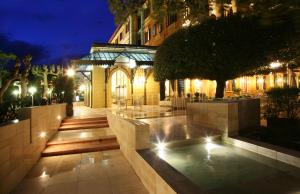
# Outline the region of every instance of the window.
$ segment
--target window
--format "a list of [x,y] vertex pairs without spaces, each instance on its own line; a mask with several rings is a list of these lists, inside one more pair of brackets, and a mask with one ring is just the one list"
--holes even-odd
[[144,34],[145,39],[145,43],[151,40],[151,29],[149,26],[147,30]]
[[169,26],[177,21],[177,14],[169,14],[167,18],[167,26]]
[[129,31],[130,26],[129,21],[126,25],[125,30],[126,35]]
[[147,43],[149,41],[149,37],[148,32],[147,30],[144,34],[145,43]]
[[149,26],[148,28],[148,37],[149,35],[148,39],[151,40],[151,36],[152,36],[151,32],[151,28]]
[[154,24],[152,30],[152,36],[156,36],[157,34],[157,24]]
[[162,24],[158,24],[157,28],[159,29],[157,29],[160,34],[163,30],[163,25]]
[[121,32],[120,35],[120,42],[123,38],[123,32]]

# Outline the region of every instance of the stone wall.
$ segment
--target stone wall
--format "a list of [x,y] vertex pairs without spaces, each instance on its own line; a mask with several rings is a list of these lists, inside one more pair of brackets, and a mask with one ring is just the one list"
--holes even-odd
[[212,101],[196,103],[187,103],[187,120],[189,125],[195,125],[199,126],[199,128],[203,127],[212,129],[216,130],[221,130],[225,136],[234,136],[238,135],[238,131],[244,130],[248,130],[252,128],[260,127],[260,99],[240,99],[242,100],[220,101],[216,102]]
[[9,193],[22,179],[35,164],[39,159],[42,151],[45,147],[46,143],[52,135],[56,133],[62,119],[66,117],[65,110],[65,104],[57,104],[59,105],[44,106],[22,109],[21,114],[22,120],[18,122],[0,126],[0,193],[3,194]]
[[174,194],[176,193],[158,174],[136,151],[150,148],[150,143],[149,136],[150,134],[149,129],[149,125],[145,123],[139,121],[126,119],[121,118],[109,112],[108,111],[107,116],[110,127],[113,130],[117,137],[121,150],[139,177],[150,194]]

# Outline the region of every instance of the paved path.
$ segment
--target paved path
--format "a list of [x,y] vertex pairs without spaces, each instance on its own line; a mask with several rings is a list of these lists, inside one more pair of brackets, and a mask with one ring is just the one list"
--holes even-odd
[[[15,194],[146,194],[148,193],[141,182],[120,150],[110,150],[108,151],[102,151],[78,154],[44,157],[38,162],[12,193]],[[86,129],[67,131],[60,131],[49,143],[55,144],[60,143],[67,143],[66,146],[72,145],[72,142],[81,141],[81,142],[106,138],[114,135],[112,131],[108,128]],[[86,107],[75,107],[75,114],[74,118],[78,119],[97,117],[105,115],[106,109],[93,109]]]
[[16,188],[11,194],[146,194],[148,193],[139,179],[123,155],[120,150],[109,150],[111,151],[96,152],[50,157],[42,158],[38,163]]

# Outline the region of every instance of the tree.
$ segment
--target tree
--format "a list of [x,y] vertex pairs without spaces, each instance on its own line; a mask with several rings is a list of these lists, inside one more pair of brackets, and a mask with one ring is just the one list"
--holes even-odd
[[43,82],[43,97],[48,97],[48,83],[49,76],[53,76],[57,77],[57,76],[62,74],[63,72],[63,70],[61,66],[57,66],[57,68],[55,68],[55,65],[51,65],[50,68],[46,65],[42,65],[44,66],[34,66],[32,69],[32,74],[38,77],[42,78]]
[[7,89],[8,89],[12,82],[19,78],[19,73],[21,64],[19,59],[17,58],[16,58],[14,67],[11,73],[7,76],[6,77],[2,84],[0,88],[0,103],[3,103],[3,97]]
[[154,73],[155,79],[161,81],[166,79],[203,78],[201,79],[215,80],[217,83],[216,93],[215,98],[222,98],[224,94],[224,87],[227,80],[233,79],[266,64],[278,57],[278,51],[286,47],[290,37],[295,37],[294,28],[290,21],[285,15],[279,18],[272,18],[271,22],[267,24],[263,23],[260,17],[255,16],[247,17],[242,17],[239,15],[231,15],[231,16],[218,19],[210,19],[199,25],[180,30],[165,40],[156,53],[154,68]]
[[28,82],[28,77],[30,72],[32,56],[28,55],[24,57],[23,62],[25,67],[23,71],[20,75],[21,92],[21,98],[23,98],[23,99],[27,96],[28,88],[27,90]]
[[208,0],[189,0],[183,1],[175,0],[147,0],[149,1],[141,0],[109,0],[109,6],[112,13],[114,15],[116,24],[120,24],[130,15],[136,12],[141,9],[143,4],[146,2],[146,6],[151,10],[151,16],[158,21],[162,21],[168,14],[177,13],[183,13],[188,7],[189,11],[189,16],[185,19],[189,19],[192,22],[201,21],[208,16],[209,9]]
[[120,24],[131,14],[137,11],[142,6],[145,1],[146,0],[109,0],[109,7],[112,14],[114,15],[116,24]]

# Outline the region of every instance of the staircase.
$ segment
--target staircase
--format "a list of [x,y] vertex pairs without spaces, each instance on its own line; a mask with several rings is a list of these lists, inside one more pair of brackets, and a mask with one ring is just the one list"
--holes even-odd
[[60,131],[73,130],[83,129],[98,128],[102,128],[109,127],[108,122],[106,117],[94,117],[96,118],[92,118],[74,119],[67,119],[63,120],[61,125],[58,130]]
[[58,130],[58,134],[47,143],[46,147],[42,153],[43,157],[49,156],[53,156],[69,154],[73,154],[89,152],[101,151],[106,150],[119,149],[119,145],[117,141],[116,136],[112,134],[108,124],[107,118],[103,116],[103,117],[88,118],[66,119],[62,121],[61,125]]

